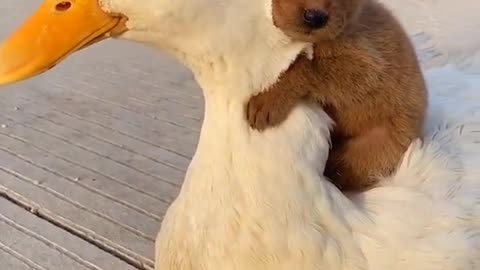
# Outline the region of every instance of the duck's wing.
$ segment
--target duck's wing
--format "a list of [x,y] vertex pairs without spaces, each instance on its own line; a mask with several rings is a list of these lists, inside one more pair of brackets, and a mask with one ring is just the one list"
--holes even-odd
[[418,55],[422,63],[425,68],[436,67],[448,64],[455,64],[464,69],[468,68],[472,70],[480,73],[480,20],[478,14],[480,7],[480,0],[458,0],[454,1],[446,0],[379,0],[391,9],[401,22],[411,37],[417,49]]

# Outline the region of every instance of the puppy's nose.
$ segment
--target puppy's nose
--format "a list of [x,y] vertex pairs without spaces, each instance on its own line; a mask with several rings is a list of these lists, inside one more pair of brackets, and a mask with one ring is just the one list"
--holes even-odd
[[322,10],[314,9],[306,9],[303,16],[304,24],[308,27],[314,29],[319,29],[324,27],[328,24],[329,16],[327,12]]

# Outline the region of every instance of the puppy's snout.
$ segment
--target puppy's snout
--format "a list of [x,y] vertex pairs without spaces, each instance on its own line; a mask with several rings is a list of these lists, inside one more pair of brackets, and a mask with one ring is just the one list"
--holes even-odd
[[303,18],[304,24],[308,27],[314,29],[319,29],[324,27],[328,24],[329,16],[327,12],[322,10],[316,9],[308,9],[304,11]]

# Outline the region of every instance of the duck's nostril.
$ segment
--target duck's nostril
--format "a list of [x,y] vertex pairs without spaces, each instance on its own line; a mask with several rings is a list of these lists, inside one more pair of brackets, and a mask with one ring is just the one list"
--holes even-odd
[[55,6],[55,7],[57,11],[64,11],[68,10],[71,6],[72,5],[71,2],[67,1],[63,1],[59,3]]
[[310,10],[305,10],[303,17],[304,22],[307,27],[315,29],[319,29],[325,27],[327,24],[329,19],[329,15],[325,11],[312,9],[308,9]]

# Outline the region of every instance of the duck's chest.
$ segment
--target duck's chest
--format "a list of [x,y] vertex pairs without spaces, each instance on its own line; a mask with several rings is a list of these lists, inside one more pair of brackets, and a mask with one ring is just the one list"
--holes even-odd
[[237,270],[251,269],[278,270],[304,269],[309,270],[325,269],[331,261],[324,258],[326,242],[333,241],[325,232],[315,216],[314,202],[308,200],[307,196],[302,198],[293,194],[288,194],[283,190],[279,189],[277,194],[265,194],[253,197],[239,190],[232,190],[223,196],[216,196],[211,193],[203,194],[204,198],[197,197],[193,202],[188,198],[180,196],[165,218],[161,231],[158,236],[156,250],[157,269],[208,270],[214,269]]

